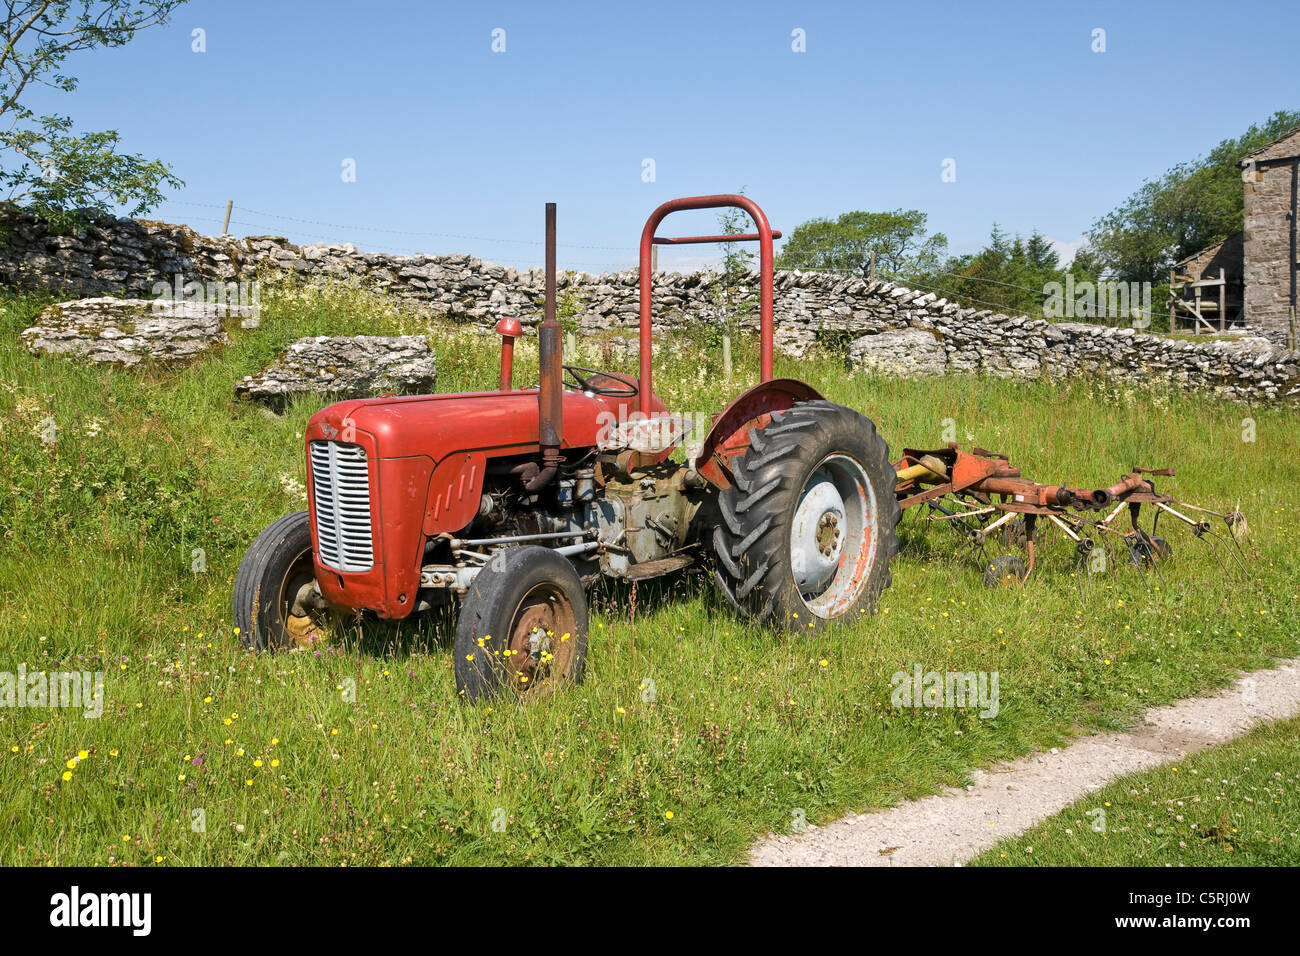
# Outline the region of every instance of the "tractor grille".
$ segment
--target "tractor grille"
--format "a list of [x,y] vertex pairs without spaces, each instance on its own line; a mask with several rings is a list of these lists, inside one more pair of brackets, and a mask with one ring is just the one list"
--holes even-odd
[[369,571],[374,565],[368,463],[360,446],[331,441],[314,441],[309,444],[319,557],[321,564],[346,572]]

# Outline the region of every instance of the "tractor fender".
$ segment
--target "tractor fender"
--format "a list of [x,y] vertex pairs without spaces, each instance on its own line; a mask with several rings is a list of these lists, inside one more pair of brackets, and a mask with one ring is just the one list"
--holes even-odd
[[715,419],[694,462],[696,470],[714,486],[721,490],[731,487],[731,459],[749,448],[749,430],[767,425],[773,412],[788,409],[796,403],[823,399],[822,395],[810,385],[795,379],[777,378],[754,386],[737,397]]

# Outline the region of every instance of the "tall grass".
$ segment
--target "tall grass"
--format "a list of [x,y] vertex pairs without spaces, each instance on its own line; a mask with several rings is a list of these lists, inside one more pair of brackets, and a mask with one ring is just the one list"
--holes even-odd
[[[908,517],[901,529],[905,546],[877,615],[819,637],[781,636],[733,618],[698,571],[631,589],[598,588],[586,683],[527,706],[456,701],[446,618],[344,630],[319,651],[258,656],[240,652],[229,614],[230,585],[244,549],[278,515],[303,507],[302,430],[318,402],[296,401],[279,418],[233,397],[233,386],[299,335],[425,333],[438,351],[440,392],[492,388],[498,361],[496,336],[447,324],[350,286],[283,286],[264,291],[262,324],[187,369],[113,371],[27,355],[17,340],[45,299],[9,294],[0,324],[0,668],[104,670],[106,711],[97,721],[70,710],[0,709],[0,859],[21,863],[710,863],[738,861],[756,836],[855,808],[886,805],[962,781],[972,766],[1127,722],[1142,708],[1224,684],[1236,670],[1297,652],[1294,490],[1300,478],[1300,432],[1294,411],[1215,404],[1193,393],[1144,391],[1085,381],[1063,384],[966,378],[908,381],[849,375],[837,355],[777,360],[777,374],[801,378],[874,419],[893,449],[940,446],[949,433],[1011,456],[1031,478],[1106,485],[1135,464],[1179,469],[1162,484],[1192,503],[1246,511],[1252,529],[1252,578],[1233,581],[1205,546],[1173,531],[1176,560],[1150,588],[1119,560],[1080,594],[1067,541],[1048,538],[1036,576],[1018,591],[986,591],[949,530]],[[756,342],[736,341],[735,383],[725,383],[711,336],[666,336],[657,350],[655,388],[675,412],[713,412],[758,375]],[[997,719],[982,720],[972,710],[891,708],[890,676],[919,662],[926,670],[999,671],[1002,701]],[[580,340],[576,364],[634,371],[637,357],[613,334]],[[536,349],[525,339],[516,358],[516,382],[536,380]],[[52,446],[36,434],[50,417],[59,430]],[[1242,441],[1249,416],[1256,440]]]

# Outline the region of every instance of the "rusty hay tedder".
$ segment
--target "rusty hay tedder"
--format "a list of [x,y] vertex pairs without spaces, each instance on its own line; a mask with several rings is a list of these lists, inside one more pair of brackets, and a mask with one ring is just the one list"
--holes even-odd
[[[310,642],[340,614],[398,620],[441,605],[460,604],[454,644],[456,683],[462,697],[477,698],[504,690],[531,696],[582,678],[588,642],[586,586],[602,576],[634,583],[706,562],[722,595],[740,614],[781,627],[815,630],[869,612],[889,582],[902,509],[918,505],[958,532],[980,555],[994,531],[1024,545],[1028,563],[1007,555],[992,560],[984,579],[991,585],[1022,581],[1033,571],[1036,538],[1046,522],[1075,541],[1083,562],[1101,535],[1121,540],[1138,568],[1150,568],[1170,551],[1154,525],[1163,512],[1188,525],[1196,536],[1235,544],[1246,527],[1238,512],[1216,515],[1231,532],[1225,537],[1179,510],[1196,510],[1157,492],[1151,477],[1172,472],[1134,470],[1109,489],[1087,490],[1028,482],[1003,457],[976,449],[909,450],[895,463],[871,420],[798,380],[773,377],[773,239],[779,237],[758,205],[743,195],[718,195],[672,200],[656,208],[643,229],[640,247],[640,376],[563,365],[556,309],[555,206],[546,207],[545,313],[539,329],[540,384],[519,390],[512,383],[513,344],[523,331],[517,319],[501,319],[500,386],[489,392],[341,401],[316,413],[305,431],[309,508],[274,521],[253,543],[238,569],[233,598],[235,621],[246,647],[265,650]],[[702,441],[684,421],[671,415],[652,389],[651,251],[654,244],[712,243],[756,240],[760,246],[760,380],[716,415]],[[756,223],[754,234],[665,238],[655,232],[671,212],[738,207]],[[1149,534],[1137,522],[1143,504],[1157,511]],[[1127,506],[1132,530],[1111,526]],[[690,439],[685,462],[670,456]]]
[[[942,449],[930,451],[906,450],[897,465],[897,493],[902,508],[924,504],[930,520],[946,523],[982,557],[994,531],[1004,546],[1023,546],[1028,560],[1010,554],[992,558],[985,571],[984,584],[993,587],[1024,582],[1033,571],[1041,521],[1057,528],[1076,545],[1076,572],[1081,588],[1095,570],[1104,570],[1107,551],[1116,550],[1145,576],[1148,568],[1160,575],[1159,565],[1173,555],[1171,545],[1156,533],[1163,512],[1188,526],[1195,537],[1222,546],[1222,555],[1245,573],[1240,544],[1248,532],[1244,516],[1237,510],[1224,514],[1177,501],[1156,491],[1154,477],[1175,475],[1172,469],[1135,468],[1107,489],[1089,489],[1040,484],[1023,478],[1006,457],[977,447],[965,452],[955,442]],[[1226,534],[1216,532],[1212,521],[1187,517],[1179,508],[1214,517],[1223,523]],[[1139,524],[1142,505],[1150,505],[1154,513],[1150,533]],[[1130,530],[1115,528],[1116,520],[1127,509]],[[1097,544],[1108,540],[1116,546],[1112,549]]]

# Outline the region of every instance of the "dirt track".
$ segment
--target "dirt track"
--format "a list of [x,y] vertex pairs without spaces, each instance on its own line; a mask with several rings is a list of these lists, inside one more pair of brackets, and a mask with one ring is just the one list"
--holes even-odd
[[960,864],[1001,840],[1019,833],[1120,776],[1168,762],[1238,737],[1259,723],[1300,714],[1300,660],[1286,660],[1272,669],[1253,672],[1216,696],[1185,700],[1170,706],[1148,710],[1144,724],[1131,732],[1089,736],[1067,747],[1033,755],[973,773],[973,784],[881,811],[848,816],[824,827],[811,827],[799,836],[768,836],[751,850],[752,865],[932,866]]

